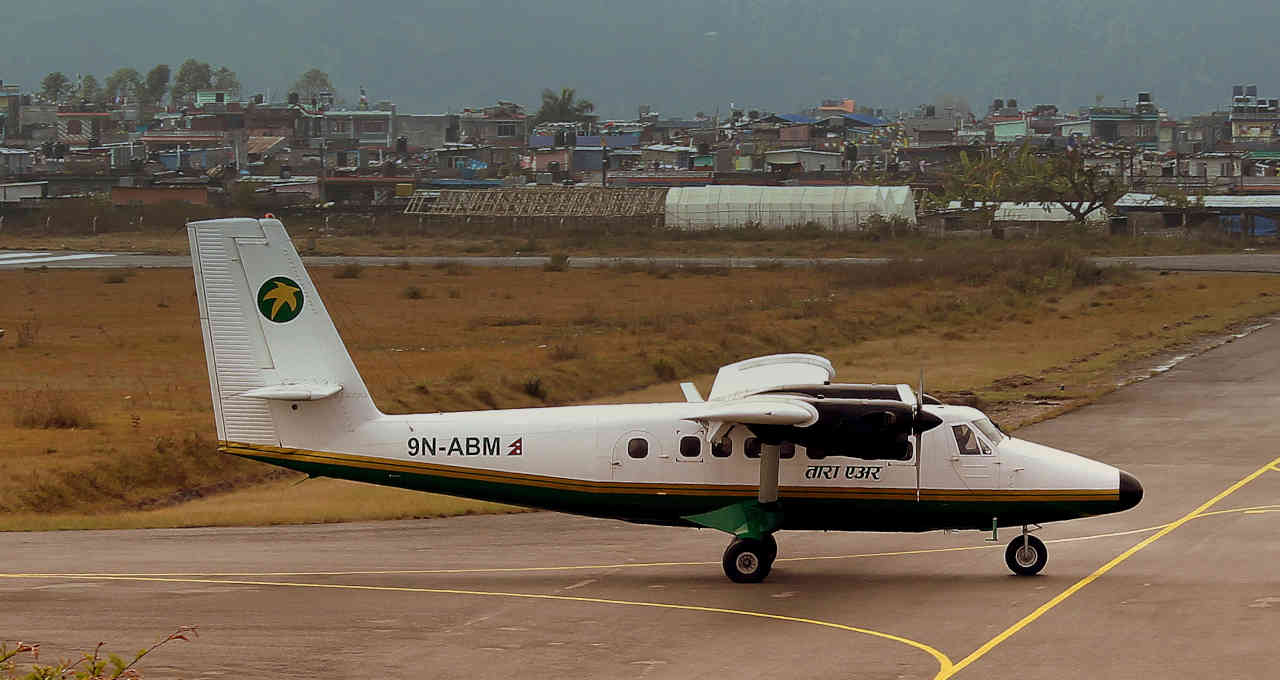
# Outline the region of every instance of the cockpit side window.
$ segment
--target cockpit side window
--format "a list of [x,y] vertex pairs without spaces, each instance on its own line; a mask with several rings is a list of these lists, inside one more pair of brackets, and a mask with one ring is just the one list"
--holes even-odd
[[995,445],[999,445],[1006,437],[988,418],[982,418],[977,420],[973,421],[973,425]]
[[967,455],[978,455],[982,453],[978,438],[972,429],[965,425],[954,425],[952,428],[960,454]]

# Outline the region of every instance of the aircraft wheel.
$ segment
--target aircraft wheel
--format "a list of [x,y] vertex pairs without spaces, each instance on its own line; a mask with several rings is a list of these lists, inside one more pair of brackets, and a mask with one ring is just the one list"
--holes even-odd
[[727,577],[737,583],[759,583],[767,577],[776,554],[776,545],[771,538],[767,541],[739,538],[731,542],[724,554],[722,564]]
[[1006,550],[1005,557],[1007,565],[1013,573],[1023,576],[1030,576],[1039,573],[1047,563],[1047,549],[1044,543],[1034,536],[1020,536],[1011,541]]
[[778,546],[773,534],[766,534],[763,540],[768,556],[767,562],[771,565],[776,558],[778,553]]

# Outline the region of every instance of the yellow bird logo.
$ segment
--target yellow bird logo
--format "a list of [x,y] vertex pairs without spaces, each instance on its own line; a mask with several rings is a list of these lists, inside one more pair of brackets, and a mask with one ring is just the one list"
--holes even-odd
[[260,311],[268,320],[281,323],[287,322],[297,317],[303,307],[303,295],[300,286],[291,279],[281,276],[276,276],[264,282],[260,288],[258,296],[258,304]]

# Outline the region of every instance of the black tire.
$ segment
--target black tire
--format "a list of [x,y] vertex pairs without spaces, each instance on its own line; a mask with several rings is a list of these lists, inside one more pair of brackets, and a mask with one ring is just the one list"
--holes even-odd
[[1047,561],[1047,549],[1043,541],[1034,536],[1025,536],[1025,550],[1024,547],[1024,537],[1020,535],[1010,542],[1005,553],[1006,564],[1013,573],[1022,576],[1031,576],[1040,572],[1044,567]]
[[766,534],[763,541],[768,556],[767,560],[771,568],[772,564],[776,558],[778,553],[778,546],[775,538],[773,534]]
[[776,550],[776,545],[771,553],[768,542],[754,539],[737,538],[730,543],[723,556],[722,565],[727,577],[737,583],[759,583],[768,576]]

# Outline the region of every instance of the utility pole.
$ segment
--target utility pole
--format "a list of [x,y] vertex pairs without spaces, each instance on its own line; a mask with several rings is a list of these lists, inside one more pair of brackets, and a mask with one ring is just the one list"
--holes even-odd
[[608,173],[610,160],[607,142],[603,133],[601,136],[602,158],[602,187],[607,188],[608,186]]

